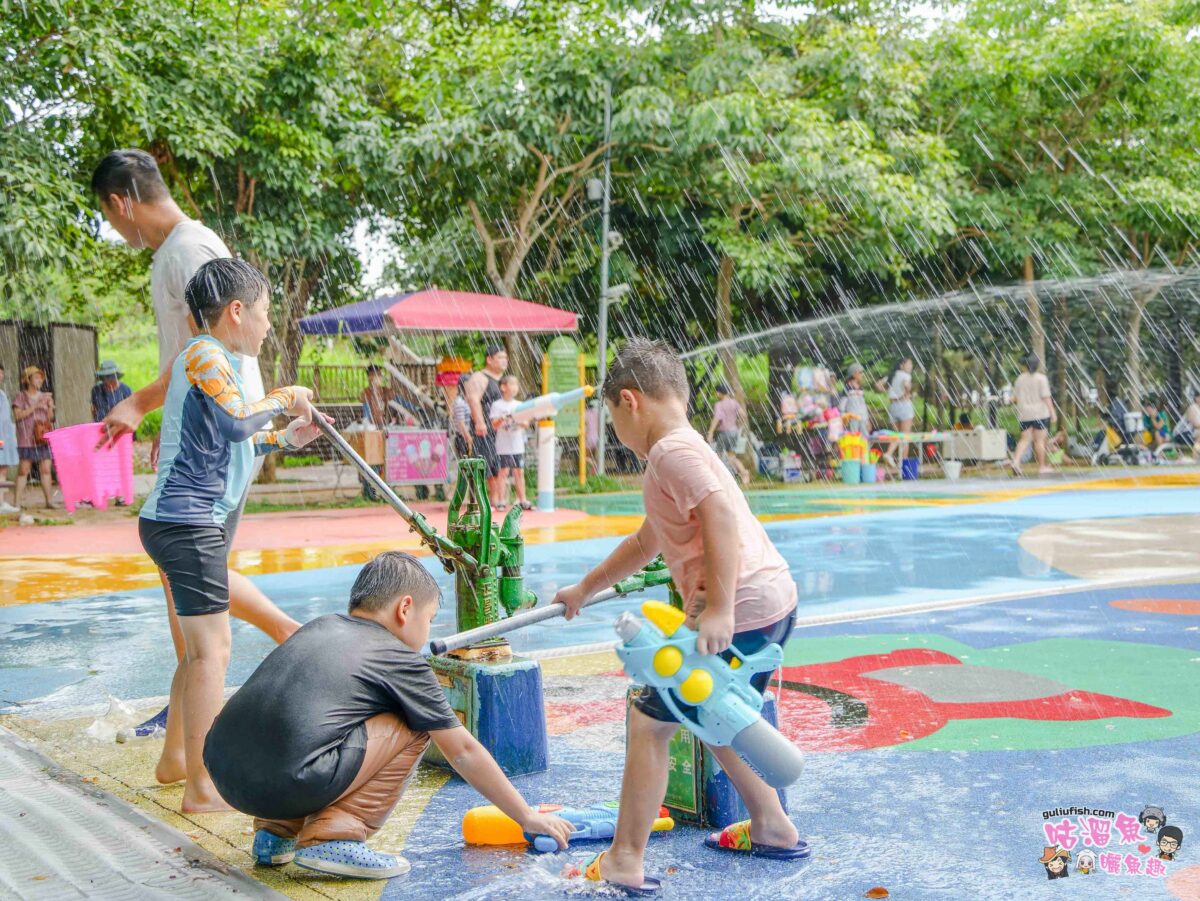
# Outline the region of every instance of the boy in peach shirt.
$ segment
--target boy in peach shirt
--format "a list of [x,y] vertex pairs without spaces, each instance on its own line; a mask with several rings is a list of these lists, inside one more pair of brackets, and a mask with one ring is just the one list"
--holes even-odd
[[[687,419],[688,388],[684,368],[673,349],[662,343],[633,338],[623,347],[606,378],[602,390],[619,440],[646,462],[644,485],[645,522],[577,585],[562,589],[554,599],[566,605],[569,620],[593,594],[634,573],[661,552],[684,600],[688,626],[698,631],[697,652],[726,655],[731,644],[746,654],[786,640],[794,624],[797,590],[784,560],[771,543],[724,464]],[[587,879],[607,882],[632,894],[656,894],[660,882],[644,874],[644,854],[651,828],[665,795],[668,776],[668,746],[679,725],[653,689],[645,689],[629,712],[627,748],[620,812],[613,844],[582,868]],[[710,848],[788,860],[806,858],[810,851],[785,813],[777,794],[730,747],[711,748],[750,811],[750,820],[731,825],[705,839]],[[764,689],[771,674],[755,676],[755,688]],[[686,713],[692,709],[675,698]]]

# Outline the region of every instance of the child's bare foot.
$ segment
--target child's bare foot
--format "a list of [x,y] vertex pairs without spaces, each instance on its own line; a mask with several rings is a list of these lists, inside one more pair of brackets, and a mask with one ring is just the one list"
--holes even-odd
[[186,776],[185,762],[181,754],[168,756],[164,754],[160,759],[156,767],[155,776],[157,782],[164,785],[175,783],[184,780]]
[[785,819],[779,822],[762,823],[752,822],[751,831],[752,840],[756,844],[782,848],[793,848],[799,839],[798,830],[790,820]]
[[219,794],[214,785],[209,781],[207,785],[196,786],[190,781],[185,789],[181,807],[182,813],[202,813],[232,811],[233,809]]
[[640,886],[644,883],[644,863],[643,859],[629,855],[623,855],[611,847],[600,859],[599,864],[601,877],[604,881],[621,885]]

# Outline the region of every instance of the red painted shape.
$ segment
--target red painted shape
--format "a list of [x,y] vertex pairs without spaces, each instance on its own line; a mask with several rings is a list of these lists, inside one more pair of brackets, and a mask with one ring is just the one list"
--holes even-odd
[[561,703],[554,703],[547,705],[546,712],[548,734],[553,735],[568,734],[579,729],[598,724],[624,721],[626,709],[624,696],[618,698],[596,701]]
[[933,734],[951,720],[994,718],[1010,718],[1047,721],[1083,721],[1114,717],[1152,718],[1172,715],[1170,711],[1131,700],[1085,691],[1074,690],[1045,698],[974,703],[940,703],[915,689],[872,678],[865,673],[902,666],[961,665],[960,659],[933,649],[903,649],[892,652],[848,658],[833,662],[782,669],[781,678],[784,683],[799,683],[832,690],[864,704],[867,712],[865,724],[837,726],[828,701],[800,691],[784,688],[779,692],[784,734],[802,748],[815,751],[852,751],[897,745]]

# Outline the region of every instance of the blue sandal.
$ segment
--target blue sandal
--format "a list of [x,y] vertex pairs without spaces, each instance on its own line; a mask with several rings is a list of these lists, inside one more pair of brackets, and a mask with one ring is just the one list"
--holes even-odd
[[133,727],[120,730],[116,736],[116,741],[121,744],[138,739],[152,737],[162,734],[166,730],[169,704],[152,717]]
[[706,847],[716,850],[745,854],[761,858],[785,861],[790,861],[806,859],[811,856],[811,850],[807,842],[800,838],[793,847],[789,848],[759,844],[752,842],[750,834],[750,821],[746,820],[728,825],[719,833],[710,834],[704,841]]
[[653,877],[644,876],[641,886],[633,886],[606,880],[600,875],[600,860],[607,851],[603,851],[592,857],[581,867],[577,864],[573,864],[564,869],[563,875],[568,878],[577,878],[581,876],[587,881],[599,883],[599,886],[616,890],[630,897],[649,896],[657,896],[661,890],[661,880]]

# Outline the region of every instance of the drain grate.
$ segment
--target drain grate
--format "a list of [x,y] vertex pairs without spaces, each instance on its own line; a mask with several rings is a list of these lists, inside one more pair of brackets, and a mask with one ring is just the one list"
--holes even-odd
[[151,818],[104,791],[82,783],[76,775],[61,768],[8,730],[0,728],[0,845],[0,897],[36,901],[144,899],[280,899],[284,897],[217,859],[179,832]]

